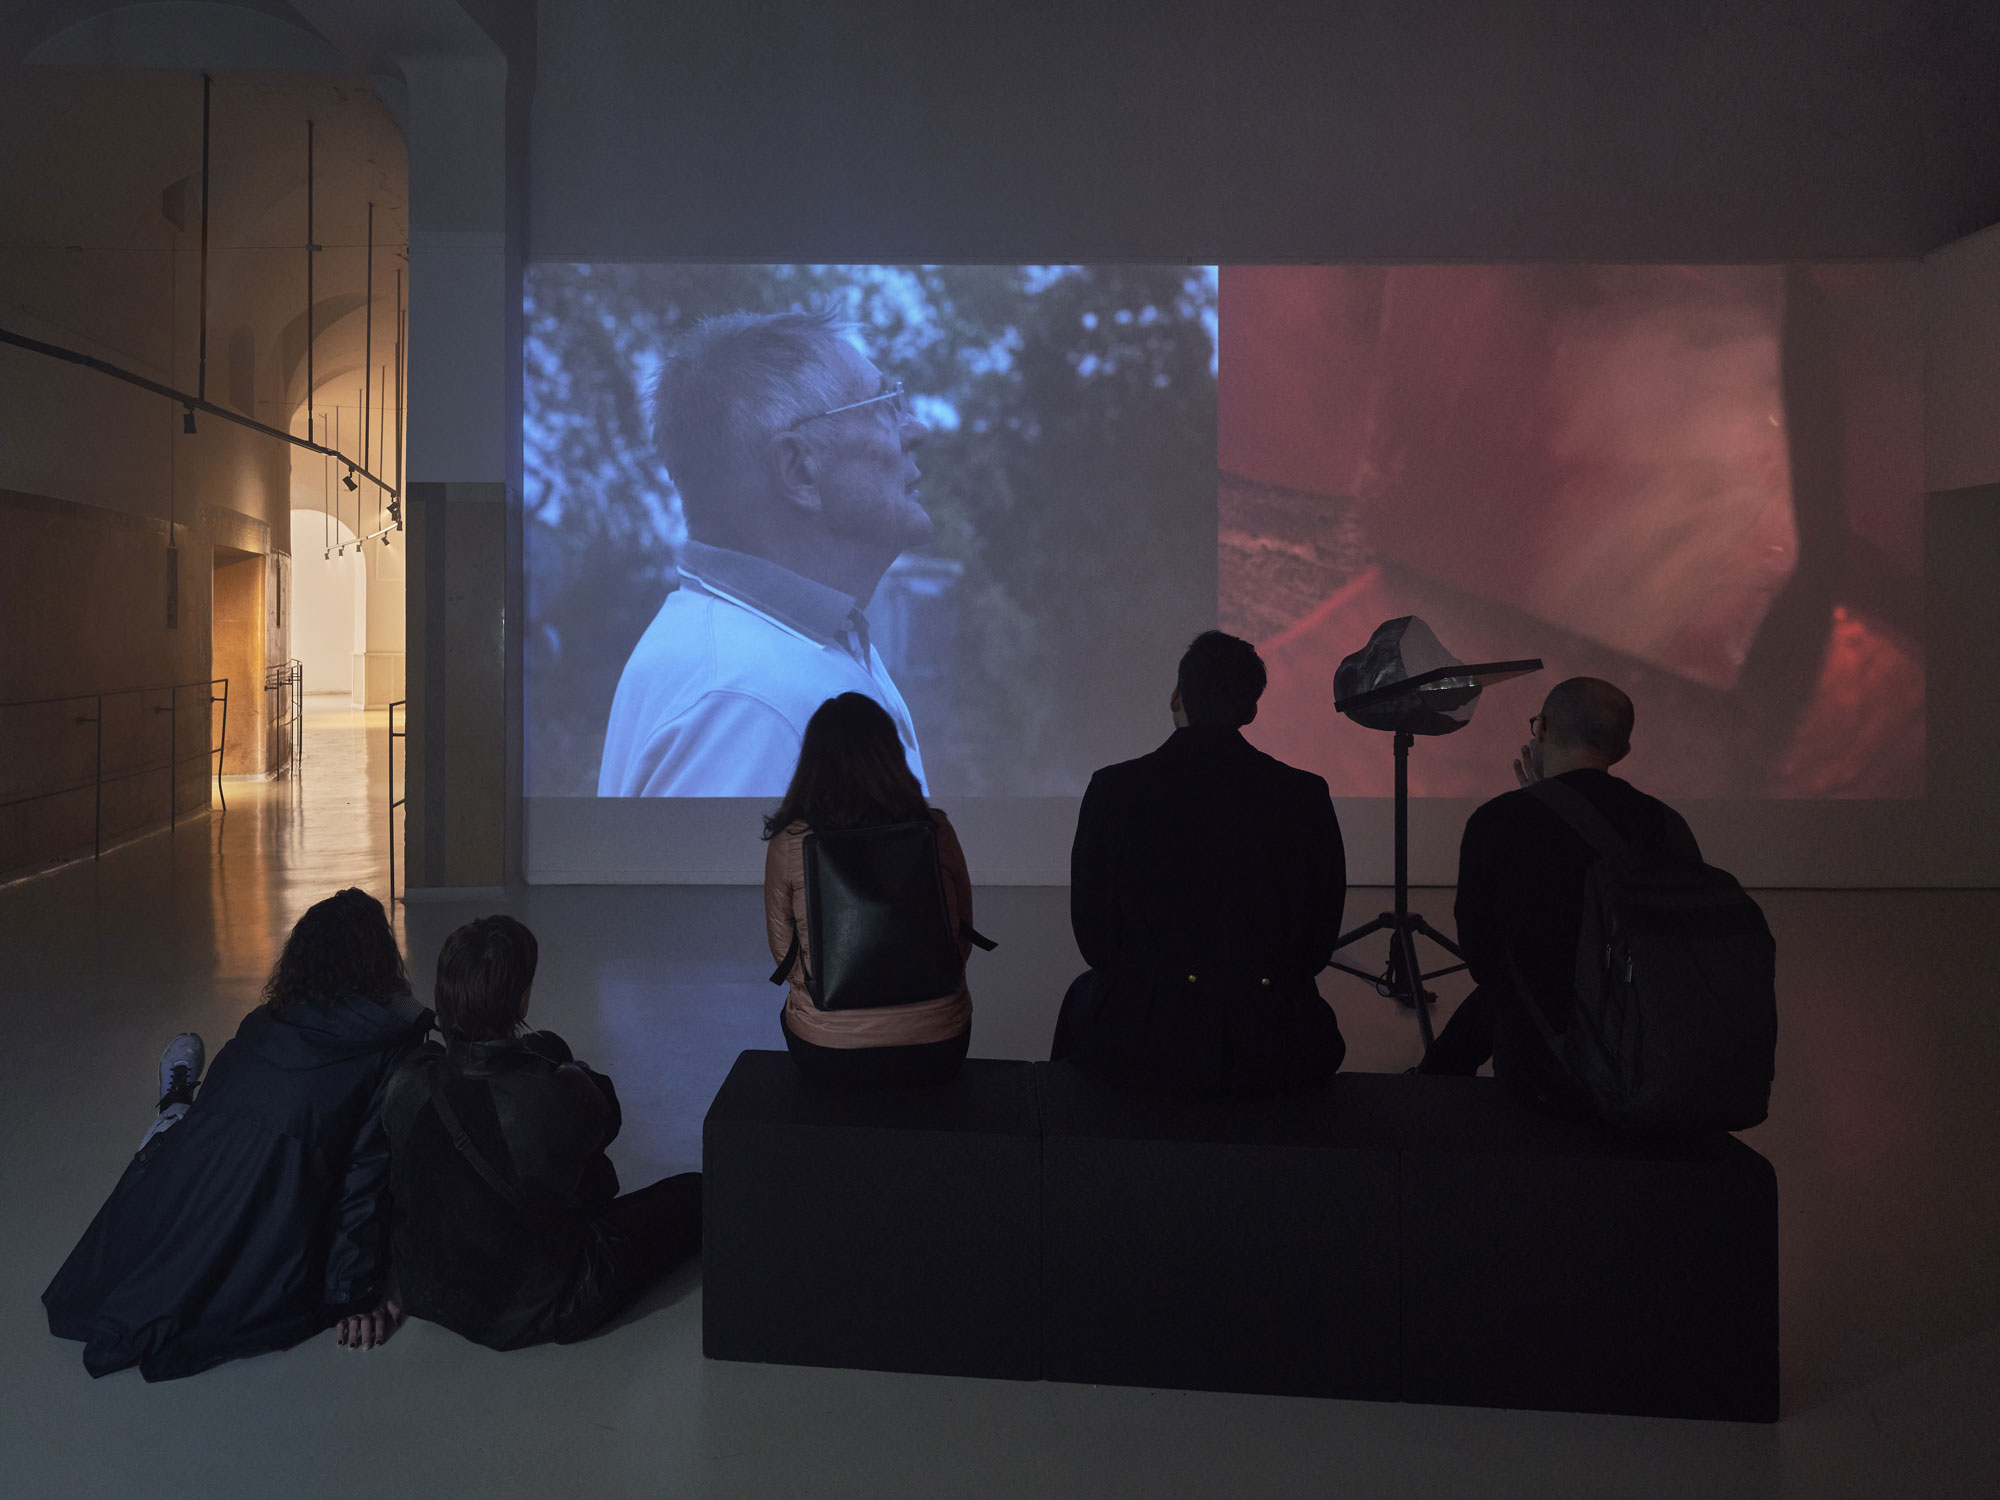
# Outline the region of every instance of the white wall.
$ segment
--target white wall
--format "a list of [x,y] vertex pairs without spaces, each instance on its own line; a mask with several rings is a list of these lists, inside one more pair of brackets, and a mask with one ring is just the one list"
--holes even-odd
[[538,0],[530,245],[536,259],[934,260],[1620,260],[1729,263],[1921,255],[1991,205],[1992,28],[1940,24],[1931,5],[1865,5],[1779,6],[1466,4],[1451,0],[1304,5],[1288,0],[950,5],[914,0],[839,6],[788,0],[693,5],[634,0]]
[[361,549],[360,566],[365,578],[357,603],[355,655],[353,659],[353,693],[357,706],[382,707],[405,697],[406,575],[406,533],[392,531],[369,539]]
[[[353,658],[363,647],[359,621],[365,608],[364,564],[352,548],[353,534],[345,525],[317,511],[292,511],[293,567],[292,650],[303,666],[306,693],[350,692]],[[324,557],[324,539],[330,535],[334,547],[349,546],[345,556]]]

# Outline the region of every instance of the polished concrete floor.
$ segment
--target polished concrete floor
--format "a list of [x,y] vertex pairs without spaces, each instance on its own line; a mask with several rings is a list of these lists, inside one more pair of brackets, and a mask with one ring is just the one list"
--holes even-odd
[[[284,933],[303,907],[343,884],[387,887],[384,716],[313,705],[301,774],[287,782],[228,785],[231,811],[0,891],[0,1197],[0,1494],[23,1497],[460,1495],[995,1496],[1990,1496],[2000,1491],[2000,1026],[2000,893],[1775,893],[1764,897],[1781,945],[1782,1045],[1772,1120],[1749,1137],[1778,1167],[1782,1205],[1784,1421],[1773,1427],[950,1379],[706,1362],[700,1354],[700,1285],[692,1269],[656,1289],[619,1325],[583,1345],[495,1355],[418,1322],[374,1353],[342,1351],[328,1337],[176,1383],[146,1387],[133,1372],[91,1382],[74,1346],[48,1337],[37,1296],[112,1184],[149,1119],[154,1059],[170,1034],[192,1026],[218,1047],[252,1003]],[[738,1049],[777,1041],[756,892],[736,889],[530,889],[507,903],[543,941],[534,1015],[617,1078],[628,1122],[612,1154],[628,1186],[698,1165],[700,1116]],[[1003,946],[974,960],[976,1053],[1037,1056],[1076,960],[1062,890],[981,890],[978,923]],[[1391,1070],[1415,1059],[1414,1023],[1354,979],[1325,981],[1351,1042],[1350,1067]],[[421,901],[397,910],[420,995],[441,937],[474,908]],[[1420,906],[1446,920],[1450,892],[1423,892]],[[1381,892],[1355,892],[1350,915],[1376,911]]]

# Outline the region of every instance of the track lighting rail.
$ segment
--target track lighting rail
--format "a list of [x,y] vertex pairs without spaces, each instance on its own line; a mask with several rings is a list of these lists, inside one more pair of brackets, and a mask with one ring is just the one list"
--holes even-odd
[[0,343],[96,371],[158,395],[183,408],[190,418],[197,412],[215,416],[305,450],[330,457],[348,468],[349,472],[371,482],[392,500],[401,498],[398,488],[372,473],[365,466],[328,447],[281,430],[211,402],[199,395],[179,391],[101,359],[0,328]]

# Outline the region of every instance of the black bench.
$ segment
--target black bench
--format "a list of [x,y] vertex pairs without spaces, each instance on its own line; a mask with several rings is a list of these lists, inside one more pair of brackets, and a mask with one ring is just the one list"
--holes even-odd
[[1671,1142],[1635,1138],[1521,1109],[1491,1081],[1342,1074],[1323,1092],[1252,1101],[1186,1100],[1114,1089],[1064,1065],[973,1061],[945,1088],[867,1094],[806,1089],[782,1052],[741,1056],[705,1122],[704,1351],[718,1358],[1204,1389],[1766,1421],[1777,1417],[1776,1182],[1768,1162],[1733,1137]]
[[1380,1075],[1339,1075],[1325,1091],[1251,1100],[1184,1099],[1112,1088],[1067,1065],[1037,1065],[1043,1123],[1042,1262],[1043,1375],[1048,1379],[1246,1392],[1395,1400],[1400,1386],[1398,1308],[1398,1161],[1391,1105],[1401,1080]]
[[739,1056],[704,1121],[703,1344],[709,1358],[1029,1379],[1037,1374],[1036,1272],[1040,1144],[1031,1064],[971,1059],[949,1086],[896,1091],[841,1091],[806,1087],[784,1052],[748,1051]]
[[1773,1168],[1757,1152],[1727,1134],[1680,1141],[1626,1135],[1520,1107],[1491,1079],[1412,1078],[1409,1105],[1402,1113],[1402,1397],[1409,1401],[1775,1422],[1778,1397],[1777,1189]]

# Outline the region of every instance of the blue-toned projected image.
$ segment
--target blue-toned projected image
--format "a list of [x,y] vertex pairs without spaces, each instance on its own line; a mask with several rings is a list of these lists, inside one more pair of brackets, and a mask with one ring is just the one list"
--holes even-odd
[[812,709],[845,690],[876,697],[897,721],[911,764],[934,796],[1078,795],[1095,766],[1148,747],[1130,742],[1130,726],[1164,716],[1159,687],[1188,637],[1216,623],[1216,271],[1202,267],[545,265],[528,269],[526,311],[527,793],[538,796],[781,796]]

